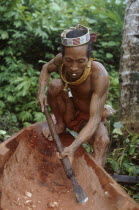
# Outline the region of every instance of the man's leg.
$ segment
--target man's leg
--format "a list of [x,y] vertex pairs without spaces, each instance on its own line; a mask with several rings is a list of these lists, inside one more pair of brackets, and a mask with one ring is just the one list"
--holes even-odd
[[108,147],[110,140],[109,142],[108,132],[106,128],[103,123],[104,122],[101,122],[98,127],[92,139],[88,141],[93,147],[93,156],[98,164],[102,166],[103,168],[105,165],[106,159],[106,155]]
[[[48,103],[51,108],[52,112],[55,116],[56,120],[56,124],[55,127],[58,134],[62,133],[64,130],[67,124],[72,120],[73,120],[75,113],[73,104],[71,99],[69,98],[68,93],[64,92],[63,89],[64,88],[63,83],[61,80],[62,79],[53,79],[49,85],[48,89],[47,94]],[[49,138],[49,140],[53,140],[52,139],[50,136],[50,132],[47,128],[47,130],[43,130],[43,134],[47,137],[45,138]]]

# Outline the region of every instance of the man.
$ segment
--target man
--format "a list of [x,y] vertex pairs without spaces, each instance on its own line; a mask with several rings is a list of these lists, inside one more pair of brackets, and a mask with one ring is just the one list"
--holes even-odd
[[[106,157],[106,153],[109,142],[108,134],[103,122],[104,108],[105,103],[107,98],[109,83],[109,77],[107,71],[101,63],[94,61],[90,59],[91,55],[91,43],[89,29],[81,25],[76,26],[64,31],[61,35],[62,41],[62,53],[60,53],[52,60],[43,66],[40,76],[39,81],[39,85],[38,100],[40,104],[43,112],[44,110],[44,106],[48,103],[51,109],[54,114],[56,119],[56,123],[55,127],[58,134],[64,132],[65,128],[73,129],[73,130],[78,132],[78,136],[70,146],[65,148],[62,153],[61,157],[67,156],[71,159],[73,158],[75,150],[83,143],[87,141],[93,145],[93,155],[96,161],[102,166],[104,166]],[[61,78],[52,80],[49,85],[47,92],[47,97],[45,94],[45,88],[49,81],[51,72],[58,72]],[[43,132],[46,137],[50,140],[52,139],[49,129],[45,129]],[[72,96],[73,97],[69,97],[69,89]]]

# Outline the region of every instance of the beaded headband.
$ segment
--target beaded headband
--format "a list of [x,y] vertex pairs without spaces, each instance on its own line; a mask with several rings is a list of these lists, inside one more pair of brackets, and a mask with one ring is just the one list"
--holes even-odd
[[[82,45],[88,42],[89,42],[90,38],[90,32],[89,34],[90,28],[88,28],[79,24],[78,25],[74,27],[70,27],[69,29],[65,30],[61,33],[61,39],[62,45],[67,46],[77,46]],[[71,31],[75,30],[77,29],[82,30],[86,32],[87,33],[82,36],[74,38],[68,38],[67,39],[66,34]]]

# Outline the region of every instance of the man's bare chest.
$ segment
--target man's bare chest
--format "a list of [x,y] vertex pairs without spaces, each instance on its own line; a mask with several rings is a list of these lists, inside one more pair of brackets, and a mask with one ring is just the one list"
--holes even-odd
[[77,86],[71,86],[70,88],[73,98],[77,99],[76,98],[83,100],[87,99],[86,100],[90,99],[92,95],[94,90],[93,85],[93,83],[91,77],[90,77],[88,78],[87,79],[87,80],[81,84]]
[[87,112],[88,113],[90,105],[91,98],[93,93],[93,85],[91,81],[91,77],[90,79],[87,79],[87,81],[78,86],[74,87],[71,87],[71,92],[73,99],[72,98],[75,107],[79,110],[83,112]]

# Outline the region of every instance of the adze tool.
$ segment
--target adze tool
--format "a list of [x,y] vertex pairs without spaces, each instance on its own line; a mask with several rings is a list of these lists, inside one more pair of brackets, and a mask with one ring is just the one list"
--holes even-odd
[[[82,187],[78,184],[75,178],[75,176],[74,172],[72,168],[68,157],[65,157],[61,159],[61,162],[62,164],[67,177],[68,178],[70,179],[74,188],[73,189],[74,192],[76,196],[77,201],[81,204],[85,203],[86,201],[87,203],[88,198]],[[55,126],[53,122],[52,118],[48,110],[48,108],[49,107],[45,106],[44,111],[48,124],[51,134],[56,144],[57,150],[60,154],[62,153],[64,149],[60,139],[57,133],[56,134]]]

